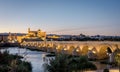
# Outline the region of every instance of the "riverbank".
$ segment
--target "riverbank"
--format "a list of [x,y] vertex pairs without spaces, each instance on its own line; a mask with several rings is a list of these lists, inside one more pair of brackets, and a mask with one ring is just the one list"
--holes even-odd
[[[24,57],[23,59],[26,61],[31,62],[32,68],[32,72],[45,72],[43,71],[44,69],[43,64],[46,63],[51,62],[48,60],[53,59],[55,59],[50,57],[52,56],[48,57],[50,56],[46,57],[45,58],[46,61],[44,61],[44,56],[47,56],[49,53],[39,51],[35,51],[34,49],[34,51],[29,49],[24,48],[12,47],[7,47],[9,48],[0,49],[0,50],[4,51],[2,50],[8,50],[10,54],[17,54]],[[95,64],[98,66],[96,71],[89,71],[92,72],[98,72],[102,71],[103,72],[103,69],[107,67],[106,65],[104,66],[100,64],[100,63],[95,61]],[[112,72],[113,70],[117,72],[119,72],[118,69],[118,68],[114,70],[113,68],[109,68],[111,69],[108,71]]]
[[15,43],[3,42],[5,43],[0,43],[0,47],[17,47],[21,44],[18,43]]
[[16,54],[17,55],[9,54],[9,50],[8,52],[7,50],[2,52],[0,50],[0,72],[32,72],[32,67],[30,62],[23,61],[21,60],[23,57]]
[[[45,62],[43,59],[44,56],[47,56],[45,55],[49,53],[39,51],[35,51],[34,49],[34,51],[26,48],[12,47],[5,47],[7,48],[2,48],[0,49],[1,51],[5,51],[6,50],[10,52],[8,53],[15,55],[16,54],[23,57],[21,60],[25,61],[26,63],[26,61],[31,63],[32,68],[32,72],[44,72],[44,68],[43,65]],[[1,72],[1,71],[0,70],[0,72]],[[21,72],[22,72],[22,71],[21,70]]]

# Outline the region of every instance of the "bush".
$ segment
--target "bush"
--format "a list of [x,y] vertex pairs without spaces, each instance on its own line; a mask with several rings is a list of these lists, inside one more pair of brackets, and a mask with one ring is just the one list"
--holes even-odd
[[103,72],[109,72],[109,69],[104,69]]
[[95,65],[88,61],[87,57],[83,56],[79,57],[75,57],[67,55],[59,54],[61,55],[57,55],[56,54],[55,59],[50,60],[50,63],[45,65],[45,68],[50,72],[71,72],[76,71],[91,70],[96,70],[97,69]]
[[21,60],[22,57],[21,56],[9,54],[9,52],[8,51],[4,51],[2,54],[0,51],[0,72],[31,72],[32,70],[32,68],[31,63],[27,62]]

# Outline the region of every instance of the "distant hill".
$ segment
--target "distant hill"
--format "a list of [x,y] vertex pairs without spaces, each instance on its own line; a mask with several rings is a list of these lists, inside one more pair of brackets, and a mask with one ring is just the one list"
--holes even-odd
[[[12,34],[16,34],[17,36],[26,35],[26,33],[10,33]],[[0,35],[9,35],[9,33],[0,33]]]

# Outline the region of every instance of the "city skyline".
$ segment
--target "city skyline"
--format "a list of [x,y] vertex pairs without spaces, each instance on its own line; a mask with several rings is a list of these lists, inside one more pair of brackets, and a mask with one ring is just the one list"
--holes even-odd
[[120,36],[120,14],[120,1],[118,0],[0,0],[0,33],[8,32],[21,33],[27,33],[27,30],[30,26],[31,30],[36,30],[40,29],[47,32],[47,34],[64,34],[79,35],[80,33],[88,35],[105,35]]

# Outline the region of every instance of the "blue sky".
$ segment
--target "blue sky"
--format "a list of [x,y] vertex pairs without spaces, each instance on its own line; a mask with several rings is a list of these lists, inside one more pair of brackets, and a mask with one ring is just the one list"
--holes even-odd
[[31,30],[35,30],[40,29],[47,32],[49,35],[49,33],[56,34],[71,34],[78,35],[81,33],[88,35],[98,35],[96,34],[105,35],[109,35],[120,36],[120,0],[0,0],[0,32],[15,32],[26,33],[27,31],[28,26],[29,28],[30,26]]

